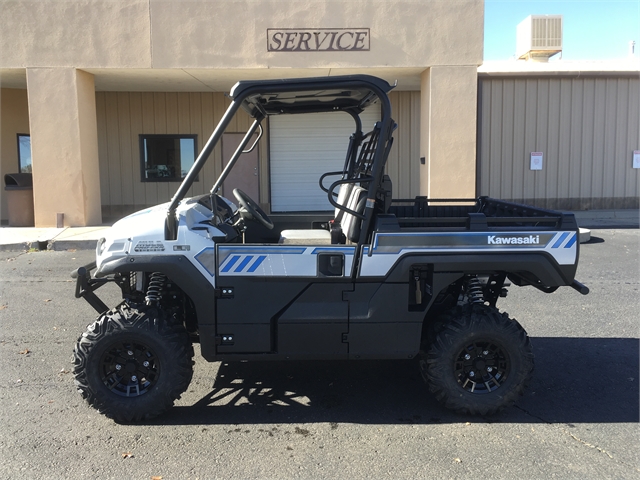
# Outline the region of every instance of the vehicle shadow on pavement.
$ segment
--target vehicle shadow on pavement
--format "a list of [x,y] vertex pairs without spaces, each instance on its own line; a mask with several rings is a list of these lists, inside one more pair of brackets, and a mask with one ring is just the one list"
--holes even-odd
[[457,415],[439,405],[423,382],[414,361],[310,362],[222,363],[211,392],[192,406],[177,406],[155,422],[160,424],[237,424],[342,422],[370,424],[423,424],[473,422],[510,423],[600,423],[639,422],[638,376],[639,340],[626,338],[560,338],[539,337],[531,339],[537,359],[534,378],[524,396],[512,407],[494,416],[483,418]]

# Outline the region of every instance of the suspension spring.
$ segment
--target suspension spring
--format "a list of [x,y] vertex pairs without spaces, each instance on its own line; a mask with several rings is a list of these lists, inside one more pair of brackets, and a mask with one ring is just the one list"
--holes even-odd
[[467,278],[465,287],[468,303],[473,304],[483,304],[485,300],[482,286],[480,282],[476,276],[471,276]]
[[149,280],[145,301],[147,305],[157,305],[160,300],[162,295],[162,291],[165,285],[167,279],[166,275],[158,272],[155,272],[150,275]]

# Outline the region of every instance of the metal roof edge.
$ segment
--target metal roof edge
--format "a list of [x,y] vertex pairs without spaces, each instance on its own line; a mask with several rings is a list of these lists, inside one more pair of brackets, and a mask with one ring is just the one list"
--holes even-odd
[[560,61],[545,63],[541,63],[522,61],[506,61],[486,62],[478,68],[478,76],[483,77],[518,77],[522,76],[535,77],[545,76],[552,77],[566,76],[575,77],[611,76],[624,77],[640,77],[640,59],[628,59],[624,60],[602,61]]

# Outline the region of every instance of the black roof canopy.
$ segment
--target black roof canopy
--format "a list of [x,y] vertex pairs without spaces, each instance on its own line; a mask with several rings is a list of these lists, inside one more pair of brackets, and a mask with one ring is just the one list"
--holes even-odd
[[241,106],[254,118],[271,115],[282,114],[322,112],[349,110],[359,113],[393,88],[390,84],[379,78],[367,75],[342,76],[293,79],[248,81],[239,81],[231,90],[230,97],[235,101],[241,102]]

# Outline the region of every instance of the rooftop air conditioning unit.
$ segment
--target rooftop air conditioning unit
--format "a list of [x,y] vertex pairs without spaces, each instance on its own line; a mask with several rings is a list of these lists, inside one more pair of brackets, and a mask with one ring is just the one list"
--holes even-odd
[[518,59],[532,60],[546,62],[552,56],[562,51],[562,15],[530,15],[521,22],[517,27],[517,40],[516,55]]

